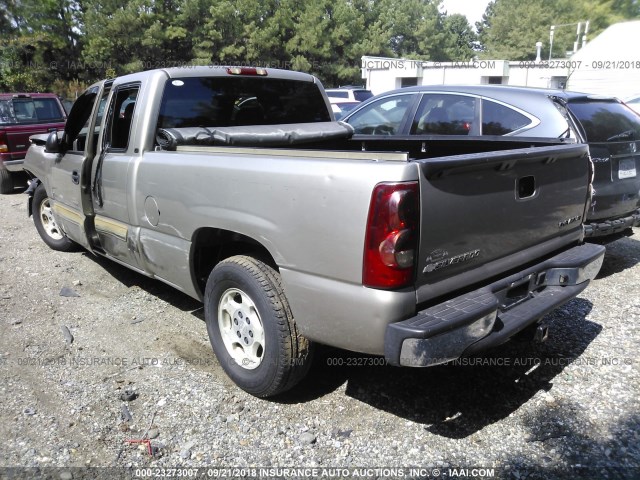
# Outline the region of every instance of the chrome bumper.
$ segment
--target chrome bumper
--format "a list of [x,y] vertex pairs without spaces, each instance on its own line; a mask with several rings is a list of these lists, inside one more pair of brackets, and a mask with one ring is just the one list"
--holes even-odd
[[416,316],[403,321],[391,324],[387,328],[385,338],[385,357],[391,365],[422,367],[440,364],[503,343],[513,336],[551,311],[575,297],[584,290],[599,271],[604,258],[605,247],[593,244],[585,244],[570,249],[523,271],[476,290],[418,312]]

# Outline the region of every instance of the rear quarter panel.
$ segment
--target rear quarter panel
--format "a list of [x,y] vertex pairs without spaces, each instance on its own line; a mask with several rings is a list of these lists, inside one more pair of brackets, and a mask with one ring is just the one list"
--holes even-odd
[[[362,286],[362,269],[365,226],[373,187],[379,182],[417,180],[418,168],[413,163],[322,159],[183,152],[146,152],[133,171],[134,220],[139,226],[143,262],[148,272],[201,298],[188,265],[191,241],[199,228],[213,227],[243,234],[259,242],[268,250],[280,269],[284,289],[302,334],[311,339],[343,348],[372,353],[383,353],[384,330],[389,322],[407,317],[415,310],[415,291],[391,292],[369,289]],[[156,202],[159,213],[157,226],[152,226],[151,198]]]

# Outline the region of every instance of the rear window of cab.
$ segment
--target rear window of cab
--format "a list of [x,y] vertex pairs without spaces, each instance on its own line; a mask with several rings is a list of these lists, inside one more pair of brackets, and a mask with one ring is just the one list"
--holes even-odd
[[189,77],[177,79],[167,79],[161,104],[157,128],[212,127],[301,123],[330,121],[331,117],[323,96],[317,84],[310,82],[260,77]]
[[59,121],[61,122],[65,120],[64,113],[58,101],[53,98],[39,98],[18,97],[9,99],[0,99],[0,125],[25,124],[43,123]]

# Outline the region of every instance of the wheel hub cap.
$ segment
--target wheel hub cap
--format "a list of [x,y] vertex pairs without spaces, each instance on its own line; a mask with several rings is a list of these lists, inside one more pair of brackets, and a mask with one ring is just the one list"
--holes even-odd
[[264,353],[265,339],[262,322],[254,303],[248,295],[241,290],[233,288],[225,291],[221,297],[218,309],[218,324],[223,342],[228,352],[236,363],[246,369],[256,369],[262,361]]
[[63,238],[63,234],[59,228],[53,216],[51,206],[48,198],[41,203],[40,208],[40,216],[43,227],[48,236],[55,240],[59,240]]

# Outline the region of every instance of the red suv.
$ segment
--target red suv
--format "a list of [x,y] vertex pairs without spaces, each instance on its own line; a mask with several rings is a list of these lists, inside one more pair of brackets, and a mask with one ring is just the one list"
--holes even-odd
[[55,130],[63,130],[66,120],[66,113],[60,100],[55,94],[43,93],[0,93],[0,194],[11,193],[14,188],[14,172],[20,172],[26,152],[29,146],[29,136],[36,134],[45,133]]

